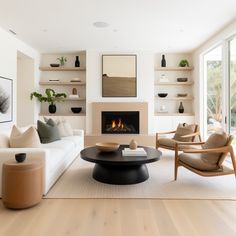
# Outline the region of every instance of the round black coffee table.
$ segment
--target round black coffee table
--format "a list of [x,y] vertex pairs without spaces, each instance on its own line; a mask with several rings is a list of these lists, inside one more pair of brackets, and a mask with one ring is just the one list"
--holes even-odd
[[93,170],[93,178],[98,181],[110,184],[118,184],[122,185],[129,184],[134,184],[142,182],[148,179],[149,175],[148,170],[146,164],[149,163],[154,162],[159,160],[162,153],[154,148],[146,147],[142,147],[147,151],[147,156],[122,156],[122,150],[129,145],[121,145],[117,151],[113,152],[103,152],[99,151],[96,147],[89,147],[84,149],[80,152],[81,158],[87,161],[96,163]]

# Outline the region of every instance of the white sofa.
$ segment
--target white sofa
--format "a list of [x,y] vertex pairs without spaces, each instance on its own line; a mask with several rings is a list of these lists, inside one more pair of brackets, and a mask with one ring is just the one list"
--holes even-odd
[[43,194],[46,195],[49,190],[60,176],[67,168],[79,154],[84,147],[84,134],[83,130],[73,130],[73,136],[64,137],[60,140],[45,144],[42,144],[42,148],[0,148],[0,198],[2,191],[2,166],[5,161],[15,159],[15,154],[18,153],[23,152],[27,154],[27,159],[34,158],[43,160],[44,166],[44,187]]

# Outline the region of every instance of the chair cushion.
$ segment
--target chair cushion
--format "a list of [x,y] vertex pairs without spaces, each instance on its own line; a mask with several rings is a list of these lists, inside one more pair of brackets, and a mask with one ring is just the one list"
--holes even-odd
[[10,137],[10,147],[13,148],[37,148],[41,147],[39,136],[35,128],[33,127],[28,128],[25,132],[21,132],[15,125],[12,128],[12,129]]
[[[219,158],[221,157],[222,153],[217,153],[197,154],[183,153],[179,155],[180,160],[186,164],[196,169],[206,171],[218,170],[220,167],[218,164]],[[217,148],[225,146],[227,144],[228,138],[227,134],[223,133],[213,133],[208,139],[202,147],[202,149],[206,149]]]
[[173,139],[169,138],[159,138],[158,140],[159,144],[167,147],[175,148],[175,143],[177,142]]
[[184,123],[185,124],[179,124],[176,131],[174,137],[172,138],[178,141],[184,142],[188,142],[192,141],[192,137],[184,138],[180,137],[182,136],[194,133],[196,128],[196,125],[194,124],[188,125]]

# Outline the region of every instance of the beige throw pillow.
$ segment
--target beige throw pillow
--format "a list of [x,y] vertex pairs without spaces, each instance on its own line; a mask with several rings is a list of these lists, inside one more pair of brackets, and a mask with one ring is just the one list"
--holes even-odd
[[11,134],[10,137],[10,147],[13,148],[37,148],[41,147],[40,139],[38,133],[34,127],[32,127],[28,128],[25,132],[23,132],[14,125],[12,128]]
[[191,124],[193,125],[189,125],[185,123],[183,124],[179,124],[177,128],[176,132],[173,138],[175,140],[183,142],[188,142],[192,141],[192,137],[187,138],[183,138],[180,136],[182,136],[194,133],[196,126],[197,125]]

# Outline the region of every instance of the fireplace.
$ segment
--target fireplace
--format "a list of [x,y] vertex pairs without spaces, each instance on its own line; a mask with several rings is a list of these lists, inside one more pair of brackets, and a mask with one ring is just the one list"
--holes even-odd
[[139,134],[139,111],[102,111],[102,117],[101,121],[102,129],[102,134]]

